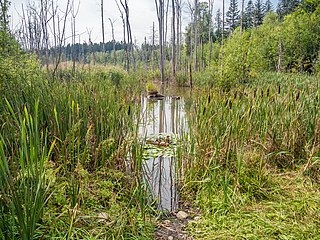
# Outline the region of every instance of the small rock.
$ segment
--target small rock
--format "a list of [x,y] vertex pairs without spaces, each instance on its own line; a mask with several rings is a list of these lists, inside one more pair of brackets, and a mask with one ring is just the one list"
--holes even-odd
[[173,240],[174,238],[172,236],[168,236],[168,240]]
[[167,225],[171,224],[171,221],[169,220],[164,220],[164,224]]
[[99,219],[98,222],[103,222],[107,221],[109,217],[107,213],[103,212],[101,212],[100,214],[99,212],[98,219]]
[[179,211],[176,216],[177,218],[181,220],[184,219],[188,218],[189,216],[186,212],[182,211]]
[[193,220],[197,221],[201,220],[201,217],[199,216],[197,216],[193,218],[195,219]]

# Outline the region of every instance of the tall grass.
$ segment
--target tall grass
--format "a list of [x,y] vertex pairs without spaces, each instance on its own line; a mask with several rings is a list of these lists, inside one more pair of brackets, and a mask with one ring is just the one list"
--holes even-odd
[[[51,154],[55,141],[48,145],[45,131],[39,131],[38,124],[38,111],[39,103],[36,102],[34,108],[34,116],[30,115],[26,107],[22,115],[16,116],[10,104],[7,101],[7,106],[10,113],[12,122],[16,127],[14,131],[18,132],[20,140],[17,144],[15,151],[11,156],[7,156],[6,151],[10,149],[3,137],[0,137],[0,152],[1,160],[0,171],[1,213],[2,218],[0,224],[0,236],[4,239],[10,239],[15,238],[16,233],[22,239],[33,239],[37,233],[37,224],[42,214],[43,209],[50,195],[49,184],[46,178],[45,165]],[[17,228],[17,233],[12,230]]]
[[[191,139],[185,142],[190,145],[190,152],[185,152],[181,157],[190,164],[185,165],[185,197],[193,196],[195,201],[212,220],[214,215],[218,216],[222,213],[232,212],[237,213],[241,207],[261,202],[276,202],[281,201],[281,195],[286,193],[280,176],[293,172],[297,175],[317,184],[319,150],[319,91],[317,78],[303,75],[271,74],[265,73],[258,82],[236,87],[227,92],[219,89],[214,89],[209,92],[201,89],[199,94],[195,94],[190,109],[190,129],[192,129]],[[220,219],[222,224],[229,224],[225,220]],[[211,237],[219,238],[213,231]],[[320,216],[316,215],[315,221],[319,220]],[[307,191],[314,191],[311,187]],[[299,192],[303,189],[300,185]]]
[[[69,239],[90,237],[121,238],[125,236],[148,235],[152,227],[144,228],[138,226],[148,226],[145,214],[143,185],[139,183],[139,175],[127,175],[127,156],[130,149],[130,136],[136,133],[136,121],[139,113],[140,85],[138,80],[118,69],[109,70],[93,68],[89,72],[81,69],[73,76],[69,74],[69,69],[61,69],[59,80],[48,80],[46,75],[41,72],[34,82],[25,85],[16,92],[2,92],[5,98],[0,102],[1,116],[0,120],[1,132],[0,150],[1,162],[0,195],[0,238],[7,239],[21,238],[26,239],[58,237]],[[138,153],[131,160],[135,172],[141,164]],[[99,215],[104,212],[111,217],[102,221],[98,227],[94,227]],[[139,214],[141,219],[135,219]]]

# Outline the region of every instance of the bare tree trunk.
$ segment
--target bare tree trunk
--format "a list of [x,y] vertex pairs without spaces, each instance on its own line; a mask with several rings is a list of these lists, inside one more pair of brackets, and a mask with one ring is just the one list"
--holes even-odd
[[198,36],[198,0],[195,0],[194,3],[195,10],[194,19],[194,70],[197,71],[197,52]]
[[73,65],[72,69],[73,75],[75,74],[76,64],[75,54],[74,51],[74,47],[76,40],[76,25],[75,20],[78,13],[79,11],[80,3],[79,1],[78,7],[76,13],[74,10],[74,4],[72,4],[71,12],[72,16],[72,23],[71,21],[72,29],[72,45],[73,47],[71,48],[72,52],[72,59]]
[[223,3],[222,18],[222,45],[224,45],[224,29],[225,15],[225,0],[223,0],[222,3]]
[[152,34],[152,39],[151,54],[151,60],[152,68],[153,72],[155,70],[154,57],[155,41],[155,25],[153,21]]
[[[164,33],[164,37],[163,46],[164,46],[163,50],[164,58],[164,62],[166,61],[167,51],[168,53],[167,40],[168,24],[168,18],[169,8],[170,0],[167,0],[166,4],[164,6],[166,9],[165,14],[165,18]],[[168,55],[170,55],[169,53]]]
[[209,0],[209,17],[210,15],[209,24],[209,34],[208,32],[209,40],[210,51],[209,56],[209,62],[211,62],[212,56],[213,44],[211,32],[212,30],[212,22],[213,10],[214,0]]
[[175,80],[176,72],[176,43],[175,22],[176,17],[175,10],[175,0],[172,0],[172,71],[173,77]]
[[101,22],[102,26],[101,24],[102,30],[102,42],[103,44],[102,49],[102,53],[103,51],[102,56],[104,65],[106,65],[105,47],[105,35],[104,20],[104,8],[103,1],[105,0],[101,0]]
[[40,3],[41,12],[40,13],[40,19],[43,37],[42,44],[42,48],[46,49],[45,50],[45,63],[47,71],[48,73],[49,69],[49,45],[48,26],[48,4],[47,0],[41,0]]
[[62,51],[62,46],[65,41],[65,31],[66,27],[67,17],[70,11],[70,1],[72,0],[68,0],[67,2],[66,11],[64,12],[64,16],[62,32],[60,32],[60,24],[58,24],[59,40],[59,50],[56,63],[55,62],[55,67],[53,73],[53,77],[54,79],[59,65],[60,63]]
[[164,74],[164,53],[163,49],[164,43],[164,5],[164,0],[155,0],[156,7],[158,20],[159,26],[159,39],[160,57],[160,67],[161,77],[161,81],[163,84],[165,79]]
[[116,3],[121,16],[122,21],[123,25],[123,43],[125,46],[125,57],[126,55],[125,66],[126,70],[129,71],[129,58],[128,47],[126,41],[126,20],[125,20],[123,12],[120,7],[117,0],[115,0]]
[[181,60],[179,64],[180,54],[180,21],[181,9],[181,5],[180,0],[175,0],[176,2],[176,21],[177,19],[176,30],[177,42],[176,47],[177,45],[176,54],[176,70],[178,70],[181,62]]
[[113,58],[114,66],[116,66],[117,62],[116,47],[115,45],[116,41],[115,43],[114,30],[114,22],[116,21],[112,21],[110,17],[109,20],[111,25],[112,33],[113,52],[113,56],[114,54]]
[[[129,45],[129,54],[131,55],[134,68],[134,71],[136,68],[136,63],[135,58],[133,45],[132,34],[131,27],[129,19],[129,11],[128,0],[124,0],[124,2],[121,0],[120,1],[120,2],[125,12],[126,18],[125,17],[126,21],[125,20],[127,31],[127,41]],[[129,60],[129,55],[128,58],[128,63],[127,61],[128,66],[127,70],[129,71],[130,69],[129,65],[130,61]]]
[[154,57],[155,41],[155,25],[153,21],[152,39],[152,43],[151,54],[152,70],[155,71]]

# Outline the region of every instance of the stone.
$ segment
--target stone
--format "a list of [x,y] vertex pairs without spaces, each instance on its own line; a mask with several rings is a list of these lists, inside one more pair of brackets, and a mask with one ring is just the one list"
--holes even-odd
[[103,212],[101,212],[100,214],[99,212],[98,219],[99,219],[98,222],[103,222],[107,221],[109,217],[107,213]]
[[168,236],[168,240],[173,240],[174,239],[173,236]]
[[182,211],[179,211],[176,216],[178,219],[182,220],[188,218],[189,216],[186,212]]

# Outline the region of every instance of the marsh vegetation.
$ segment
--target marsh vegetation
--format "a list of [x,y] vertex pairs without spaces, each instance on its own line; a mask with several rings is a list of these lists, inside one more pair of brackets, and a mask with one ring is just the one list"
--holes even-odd
[[[114,40],[110,51],[94,51],[94,44],[90,43],[90,51],[74,52],[80,45],[45,47],[41,49],[28,49],[28,38],[23,42],[9,30],[7,17],[8,1],[1,1],[0,64],[0,239],[153,239],[167,236],[157,234],[159,223],[165,221],[174,231],[187,231],[182,234],[176,233],[174,237],[184,239],[316,239],[319,235],[320,210],[320,135],[319,96],[320,6],[317,1],[305,0],[288,10],[276,13],[269,9],[260,23],[245,22],[231,28],[212,28],[212,2],[195,1],[195,5],[189,4],[193,21],[187,26],[184,45],[180,38],[169,46],[163,39],[159,46],[144,43],[140,49],[130,41],[117,48]],[[173,10],[177,10],[176,22],[181,20],[181,1],[172,1]],[[181,28],[173,23],[177,36],[181,36]],[[159,1],[158,9],[164,11],[163,1]],[[161,70],[155,68],[161,62]],[[129,12],[126,0],[124,6]]]

